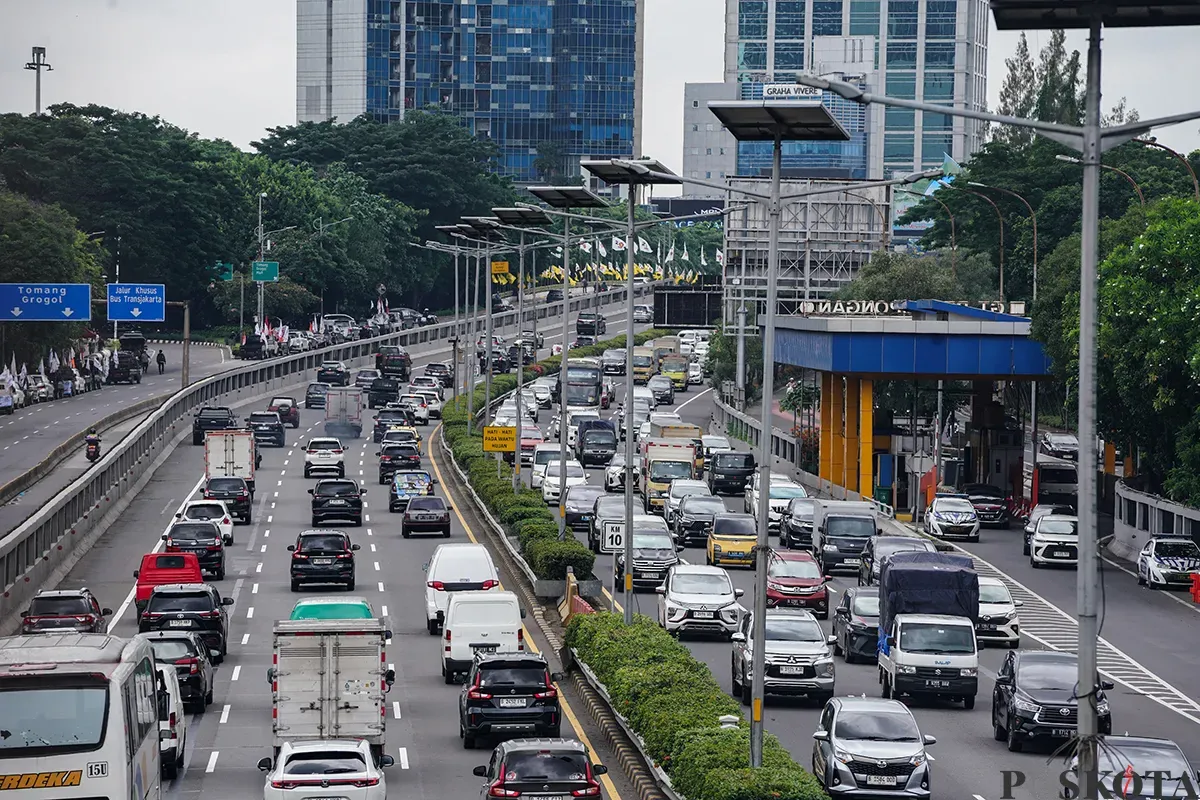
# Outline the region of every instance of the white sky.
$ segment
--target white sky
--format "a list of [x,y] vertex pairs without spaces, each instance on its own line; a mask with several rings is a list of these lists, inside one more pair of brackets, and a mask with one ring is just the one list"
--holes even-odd
[[[32,112],[34,105],[34,73],[23,69],[33,45],[45,46],[53,72],[43,73],[43,105],[61,102],[93,103],[155,115],[207,137],[224,138],[243,148],[264,134],[266,128],[295,122],[295,0],[0,0],[0,112]],[[719,81],[722,76],[724,0],[648,0],[643,155],[657,157],[673,169],[681,169],[683,84],[687,82]],[[1144,119],[1200,108],[1200,81],[1194,80],[1197,62],[1194,28],[1107,32],[1105,41],[1104,108],[1107,112],[1123,95]],[[992,31],[989,46],[989,105],[996,106],[1006,58],[1012,55],[1017,34]],[[1190,122],[1155,132],[1161,142],[1185,152],[1200,147],[1200,122]],[[1031,49],[1036,53],[1047,34],[1031,34]],[[1071,34],[1069,45],[1083,49],[1083,37]]]

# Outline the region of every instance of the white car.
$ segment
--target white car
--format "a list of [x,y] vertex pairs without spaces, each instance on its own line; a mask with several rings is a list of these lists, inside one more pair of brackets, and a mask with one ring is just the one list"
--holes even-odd
[[218,527],[223,542],[226,546],[234,544],[234,520],[223,500],[188,500],[182,509],[175,516],[178,521],[201,521],[212,522]]
[[307,337],[299,334],[293,334],[289,339],[287,344],[288,352],[293,354],[303,352],[308,352],[311,348],[311,342]]
[[330,437],[319,437],[309,440],[305,452],[304,478],[309,478],[318,472],[333,473],[338,477],[345,477],[344,448],[339,439]]
[[548,505],[558,504],[561,490],[560,486],[564,483],[567,489],[587,483],[587,474],[582,464],[575,460],[568,461],[564,468],[561,461],[556,459],[549,462],[544,470],[541,488],[543,499]]
[[530,390],[536,399],[540,408],[545,409],[551,408],[553,401],[552,389],[549,385],[540,381],[536,381],[530,388]]
[[644,439],[648,439],[650,436],[651,425],[649,421],[645,421],[640,425],[635,433],[635,444],[640,444]]
[[1038,568],[1049,565],[1078,566],[1078,517],[1070,516],[1048,515],[1041,518],[1038,522],[1031,540],[1030,559],[1031,567]]
[[633,315],[634,323],[649,323],[653,322],[653,307],[646,305],[635,305]]
[[655,589],[659,593],[658,612],[658,623],[670,633],[677,635],[690,632],[722,634],[728,639],[736,632],[746,611],[738,601],[744,592],[734,587],[728,573],[721,567],[686,564],[678,564],[669,571],[663,585]]
[[[809,497],[806,490],[803,486],[790,481],[778,481],[772,480],[769,492],[768,505],[768,530],[776,533],[780,531],[783,513],[793,499]],[[757,515],[759,498],[758,491],[754,490],[753,494],[754,504],[750,505],[751,491],[747,491],[745,497],[746,513]]]
[[653,391],[646,386],[635,386],[633,392],[634,399],[635,403],[641,401],[647,404],[652,412],[657,408],[658,404],[655,398]]
[[531,420],[535,422],[539,421],[541,405],[540,401],[532,389],[525,387],[521,393],[521,405],[522,409]]
[[377,765],[366,740],[323,739],[319,740],[284,742],[276,759],[264,758],[258,762],[258,769],[266,774],[263,800],[308,800],[319,795],[335,797],[339,800],[387,800],[386,780],[383,769],[394,765],[394,757],[382,754]]
[[410,387],[411,393],[424,399],[428,410],[428,417],[441,419],[444,403],[441,390],[424,387]]
[[412,410],[414,415],[415,421],[420,425],[429,425],[431,413],[429,406],[426,400],[421,394],[402,394],[399,398],[399,402],[402,406],[406,406]]
[[561,445],[557,443],[548,443],[535,446],[530,475],[530,484],[532,489],[541,489],[548,464],[552,461],[558,461],[561,457]]
[[976,627],[976,639],[981,644],[1001,644],[1013,650],[1020,648],[1020,627],[1017,608],[1023,605],[1022,601],[1013,599],[1007,586],[1000,579],[980,576],[979,581],[979,621]]
[[1038,504],[1032,508],[1025,523],[1023,531],[1023,555],[1028,556],[1030,552],[1032,537],[1038,522],[1045,515],[1060,515],[1073,516],[1076,512],[1071,506],[1060,504]]
[[425,571],[427,580],[425,601],[428,634],[435,635],[441,632],[451,596],[457,591],[481,591],[500,590],[499,574],[489,553],[484,545],[473,543],[453,543],[438,545]]
[[698,385],[703,383],[703,373],[701,365],[697,362],[691,362],[688,367],[687,382],[690,385]]
[[166,696],[167,717],[159,719],[159,726],[161,775],[164,779],[175,779],[184,763],[187,738],[187,710],[183,703],[182,696],[175,665],[157,663],[158,683],[158,692],[160,697]]
[[936,495],[933,502],[927,511],[924,523],[925,533],[944,539],[961,539],[978,543],[980,535],[980,523],[977,512],[969,499],[964,495]]
[[420,375],[418,376],[413,376],[410,381],[410,388],[414,389],[423,388],[438,390],[442,390],[442,384],[439,379],[431,375]]
[[[743,512],[757,516],[758,511],[759,489],[761,473],[756,471],[751,476],[744,494],[744,505]],[[784,474],[773,471],[770,475],[770,482],[772,486],[779,485],[796,485],[793,479]]]
[[1137,561],[1138,583],[1147,585],[1152,589],[1172,587],[1190,587],[1192,573],[1200,572],[1200,548],[1193,540],[1180,536],[1171,536],[1159,535],[1150,539],[1140,552]]
[[664,522],[669,526],[673,525],[675,517],[684,498],[693,495],[711,496],[712,493],[706,482],[698,480],[678,479],[670,483],[664,506]]
[[624,486],[624,480],[626,471],[625,458],[622,453],[617,453],[610,462],[604,469],[604,476],[603,483],[604,487],[607,492],[619,492],[623,490]]

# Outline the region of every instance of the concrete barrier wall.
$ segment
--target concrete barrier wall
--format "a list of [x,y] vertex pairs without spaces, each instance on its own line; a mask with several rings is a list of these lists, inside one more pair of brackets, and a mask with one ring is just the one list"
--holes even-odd
[[1116,556],[1130,560],[1136,559],[1138,553],[1151,537],[1157,535],[1173,535],[1186,536],[1200,543],[1200,509],[1188,507],[1159,496],[1134,489],[1121,481],[1115,483],[1115,502],[1113,512],[1113,537],[1108,544],[1108,549]]

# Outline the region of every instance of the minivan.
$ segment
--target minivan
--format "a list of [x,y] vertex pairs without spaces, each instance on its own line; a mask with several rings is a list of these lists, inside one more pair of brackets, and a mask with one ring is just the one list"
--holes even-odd
[[441,667],[445,683],[452,685],[460,674],[464,674],[469,670],[476,651],[524,651],[524,633],[522,620],[525,615],[516,595],[509,591],[464,591],[451,594],[443,625]]
[[170,584],[195,584],[204,583],[199,560],[194,553],[151,553],[143,556],[140,568],[134,571],[133,575],[136,580],[135,595],[135,606],[138,616],[143,612],[155,586]]
[[544,481],[547,465],[552,461],[561,460],[561,444],[555,443],[536,445],[534,452],[530,478],[531,489],[540,489]]
[[425,601],[428,633],[435,636],[441,630],[451,598],[454,592],[499,590],[500,584],[497,568],[485,546],[477,543],[456,543],[440,545],[435,551],[427,567],[426,574],[427,579]]
[[575,457],[582,465],[606,465],[610,462],[617,451],[617,434],[611,429],[611,422],[609,427],[590,426],[582,431],[576,439],[575,448]]

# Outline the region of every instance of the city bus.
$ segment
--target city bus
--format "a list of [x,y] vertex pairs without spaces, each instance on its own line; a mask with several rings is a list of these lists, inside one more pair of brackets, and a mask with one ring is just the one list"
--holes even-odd
[[581,359],[566,362],[565,377],[565,390],[562,394],[562,403],[567,410],[600,410],[603,379],[602,367],[596,359]]
[[0,638],[0,753],[0,792],[22,790],[10,796],[24,800],[59,800],[107,798],[161,800],[158,678],[150,644],[142,639],[128,640],[101,634],[48,634],[39,636]]

